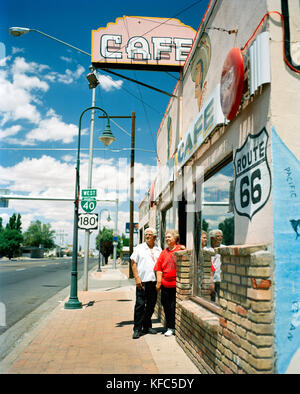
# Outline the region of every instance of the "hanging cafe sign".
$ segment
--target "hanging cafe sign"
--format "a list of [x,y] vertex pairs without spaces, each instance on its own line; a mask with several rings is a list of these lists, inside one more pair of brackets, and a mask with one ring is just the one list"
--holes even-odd
[[117,18],[115,23],[110,23],[105,27],[92,30],[92,63],[94,67],[99,68],[139,69],[179,71],[183,66],[191,48],[196,33],[195,30],[176,19],[162,18],[153,18],[130,16],[124,16],[121,18]]

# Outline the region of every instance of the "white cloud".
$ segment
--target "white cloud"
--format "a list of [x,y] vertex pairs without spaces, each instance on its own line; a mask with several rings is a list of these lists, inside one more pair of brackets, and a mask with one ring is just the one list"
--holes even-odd
[[[2,120],[0,123],[0,125],[4,125],[7,121],[15,121],[21,119],[25,119],[30,121],[36,124],[40,119],[40,114],[35,105],[31,104],[33,100],[29,91],[23,87],[18,85],[20,78],[17,78],[17,81],[10,82],[8,79],[8,71],[2,70],[0,68],[0,112],[3,116]],[[35,83],[35,87],[38,88],[37,80]],[[27,87],[31,84],[27,81]],[[31,86],[33,86],[32,82]]]
[[51,72],[46,75],[45,78],[51,82],[56,82],[66,84],[70,84],[81,77],[85,70],[83,66],[79,65],[77,65],[77,67],[75,71],[69,70],[71,69],[66,69],[64,74],[63,74],[56,72]]
[[108,92],[109,91],[111,91],[115,89],[118,90],[122,88],[123,82],[122,80],[113,80],[110,76],[102,75],[97,74],[97,77],[100,84],[103,89]]
[[39,122],[38,127],[33,129],[28,133],[26,137],[28,142],[31,143],[37,141],[61,141],[65,143],[69,143],[73,141],[74,136],[77,136],[78,132],[78,128],[73,124],[67,124],[63,122],[60,116],[51,111],[50,113],[50,117],[47,117]]
[[60,59],[68,63],[71,63],[72,62],[72,58],[64,57],[66,56],[61,56]]
[[[39,141],[61,141],[64,143],[71,143],[78,132],[77,125],[64,123],[61,116],[50,110],[44,117],[40,109],[41,104],[40,95],[46,92],[50,89],[49,83],[54,82],[69,84],[79,79],[84,72],[84,67],[78,65],[74,71],[67,69],[63,75],[55,72],[48,72],[49,66],[32,62],[27,62],[24,57],[16,57],[9,69],[6,63],[12,59],[7,57],[0,65],[0,85],[0,115],[2,115],[2,119],[0,119],[0,126],[4,126],[8,122],[14,122],[22,120],[26,120],[36,126],[27,134],[26,138],[19,139],[15,138],[11,138],[5,141],[8,143],[20,145],[34,145]],[[16,135],[19,129],[14,126],[1,131],[0,138]],[[47,74],[43,74],[46,70]]]
[[23,48],[13,47],[12,48],[12,55],[14,55],[18,53],[23,53],[24,51],[24,49]]
[[[53,197],[57,198],[61,197],[74,199],[75,189],[75,166],[73,162],[59,161],[47,155],[37,158],[25,158],[14,166],[8,167],[0,167],[0,184],[9,189],[12,194],[26,194],[30,196]],[[119,205],[128,201],[128,208],[119,211],[118,227],[121,235],[125,230],[125,222],[129,222],[129,190],[130,166],[126,159],[116,161],[110,160],[94,160],[92,183],[97,190],[97,196],[103,200],[112,200],[119,199]],[[27,228],[31,221],[43,218],[44,222],[51,223],[52,227],[59,229],[61,224],[64,223],[64,230],[70,234],[69,243],[72,242],[71,232],[73,227],[73,221],[74,205],[73,201],[66,202],[60,201],[16,200],[10,200],[9,207],[14,211],[22,214],[23,231]],[[135,171],[135,190],[139,189],[141,193],[145,193],[152,181],[151,177],[155,169],[151,167],[136,162]],[[88,160],[82,160],[80,168],[81,189],[87,188]],[[114,229],[115,215],[115,203],[110,203],[109,208],[112,218],[111,225]],[[99,202],[95,212],[99,212],[100,207],[107,206]],[[135,215],[137,221],[137,211]]]
[[0,140],[2,139],[6,139],[6,138],[17,134],[22,128],[20,125],[15,125],[8,128],[0,130]]

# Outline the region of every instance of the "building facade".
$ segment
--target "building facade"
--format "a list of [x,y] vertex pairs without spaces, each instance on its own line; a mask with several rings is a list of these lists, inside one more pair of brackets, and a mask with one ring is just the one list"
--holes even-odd
[[[211,0],[202,20],[174,91],[157,134],[158,174],[149,192],[147,203],[140,220],[143,227],[147,214],[149,225],[159,229],[159,239],[163,248],[165,228],[178,228],[182,242],[187,246],[187,252],[179,252],[178,259],[176,336],[178,341],[203,373],[285,373],[300,366],[300,141],[298,137],[300,120],[300,9],[299,2],[281,0]],[[220,296],[215,303],[210,298],[211,257],[216,253],[221,255],[222,265]],[[220,228],[223,232],[223,248],[210,252],[201,249],[201,231]]]

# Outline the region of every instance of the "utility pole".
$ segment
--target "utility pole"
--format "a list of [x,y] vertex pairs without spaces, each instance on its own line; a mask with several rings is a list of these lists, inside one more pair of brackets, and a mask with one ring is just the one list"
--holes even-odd
[[[132,121],[131,128],[131,153],[130,174],[130,234],[129,251],[129,255],[130,257],[133,252],[133,248],[134,224],[134,172],[135,150],[135,112],[132,112],[132,118],[131,116]],[[130,259],[129,260],[129,278],[133,278],[133,274]]]

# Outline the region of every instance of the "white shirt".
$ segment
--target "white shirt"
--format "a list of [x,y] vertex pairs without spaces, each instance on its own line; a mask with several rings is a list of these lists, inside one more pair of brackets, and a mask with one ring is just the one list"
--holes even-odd
[[[211,256],[211,263],[213,266],[215,270],[213,273],[213,282],[221,282],[221,260],[221,255],[217,253],[213,256]],[[211,247],[206,249],[209,250],[213,252],[215,252],[215,250]],[[222,244],[218,247],[223,247],[226,246]]]
[[154,266],[162,250],[160,247],[155,245],[151,250],[145,241],[144,243],[138,245],[134,250],[130,258],[131,259],[136,262],[138,274],[142,282],[156,281],[156,276],[154,270]]

